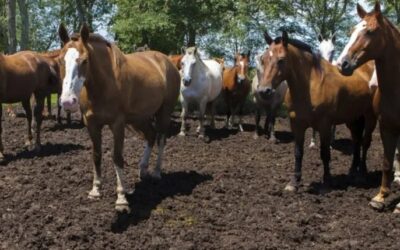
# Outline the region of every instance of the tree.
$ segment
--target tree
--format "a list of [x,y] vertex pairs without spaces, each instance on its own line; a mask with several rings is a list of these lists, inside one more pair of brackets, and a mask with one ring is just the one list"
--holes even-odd
[[11,54],[16,52],[17,45],[16,32],[16,4],[15,0],[7,0],[7,8],[8,34],[8,50],[7,52]]
[[21,20],[21,31],[20,46],[20,50],[25,50],[29,48],[29,32],[30,34],[29,20],[28,7],[26,1],[27,0],[18,0],[18,4]]
[[7,26],[7,15],[6,0],[0,0],[0,53],[7,50],[8,46]]

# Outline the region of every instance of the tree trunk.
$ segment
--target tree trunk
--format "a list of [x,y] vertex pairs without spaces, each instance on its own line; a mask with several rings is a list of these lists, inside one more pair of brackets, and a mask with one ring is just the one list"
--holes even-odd
[[8,34],[9,32],[8,41],[8,53],[11,54],[16,52],[17,43],[16,34],[16,4],[15,0],[8,0],[6,1],[7,5],[7,10],[8,30]]
[[[0,52],[7,51],[8,49],[8,35],[7,28],[6,19],[1,18],[0,21]],[[5,17],[7,16],[6,5],[6,1],[4,0],[0,0],[0,15],[1,17]]]
[[76,5],[78,13],[78,17],[80,22],[80,25],[84,23],[87,23],[87,21],[85,13],[84,6],[82,0],[76,0]]
[[188,38],[188,42],[187,46],[190,47],[195,46],[196,44],[196,31],[193,27],[189,27]]
[[20,48],[21,50],[25,50],[29,49],[29,34],[30,30],[29,25],[29,18],[28,7],[26,1],[27,0],[18,0],[18,4],[20,13],[22,26],[21,33],[20,44]]

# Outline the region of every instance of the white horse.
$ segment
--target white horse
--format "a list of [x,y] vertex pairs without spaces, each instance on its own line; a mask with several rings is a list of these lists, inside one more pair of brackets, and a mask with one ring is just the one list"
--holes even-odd
[[[319,43],[320,41],[319,48],[319,52],[322,58],[323,58],[329,62],[334,65],[336,65],[336,61],[334,61],[333,56],[334,58],[335,46],[336,36],[335,34],[331,34],[329,39],[324,39],[321,34],[318,37]],[[309,146],[309,148],[315,148],[316,144],[316,133],[317,133],[313,128],[312,133],[312,135],[311,140]],[[332,126],[332,137],[331,141],[333,142],[335,140],[335,136],[336,126]]]
[[193,103],[199,106],[199,121],[200,125],[197,129],[200,138],[203,138],[205,130],[203,122],[206,109],[208,103],[211,107],[211,119],[210,123],[211,127],[214,127],[214,120],[215,100],[220,95],[222,88],[222,67],[216,60],[202,60],[199,55],[198,51],[196,47],[190,47],[185,50],[181,63],[182,68],[181,72],[182,76],[180,101],[182,105],[182,111],[181,116],[182,122],[181,127],[180,136],[185,136],[186,118],[189,104]]
[[255,131],[254,138],[257,139],[259,132],[259,125],[261,114],[261,110],[265,110],[266,114],[266,118],[264,128],[264,130],[269,138],[270,141],[276,142],[275,129],[275,122],[276,114],[279,108],[282,104],[284,100],[285,95],[287,91],[288,87],[286,82],[281,83],[277,89],[273,92],[271,92],[267,98],[262,98],[257,90],[259,83],[259,79],[262,79],[263,75],[264,68],[261,63],[261,59],[263,54],[255,55],[256,69],[256,74],[252,81],[252,90],[253,100],[257,106],[255,120],[256,129]]

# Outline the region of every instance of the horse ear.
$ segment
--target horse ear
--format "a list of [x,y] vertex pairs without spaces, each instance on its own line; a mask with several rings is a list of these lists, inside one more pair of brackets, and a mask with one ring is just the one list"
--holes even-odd
[[83,43],[86,44],[87,44],[89,37],[90,32],[89,29],[88,25],[85,23],[84,23],[81,28],[80,32],[80,36],[82,40]]
[[285,47],[289,46],[288,45],[289,40],[288,33],[284,30],[282,33],[282,42]]
[[381,13],[381,9],[380,2],[378,1],[375,2],[374,11],[377,13]]
[[181,53],[184,54],[186,53],[186,48],[187,47],[183,46],[181,48]]
[[358,3],[357,4],[357,12],[361,19],[363,19],[366,15],[367,13],[363,7]]
[[264,33],[264,38],[267,44],[270,45],[272,44],[273,40],[270,36],[266,30]]
[[69,42],[70,38],[68,34],[68,32],[64,24],[62,23],[61,23],[58,30],[58,33],[61,40],[64,45]]
[[323,38],[321,34],[318,34],[318,38],[319,42],[322,42],[323,40]]
[[335,31],[331,37],[331,40],[334,45],[336,42],[336,33]]

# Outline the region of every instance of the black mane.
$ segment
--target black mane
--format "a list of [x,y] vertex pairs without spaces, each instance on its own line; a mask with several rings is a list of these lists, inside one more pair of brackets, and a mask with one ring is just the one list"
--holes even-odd
[[[314,54],[314,53],[311,46],[307,44],[306,43],[296,39],[289,39],[289,41],[288,43],[292,45],[301,50],[308,52],[312,54]],[[277,44],[282,42],[282,37],[277,37],[276,39],[275,37],[274,43],[276,43]]]

